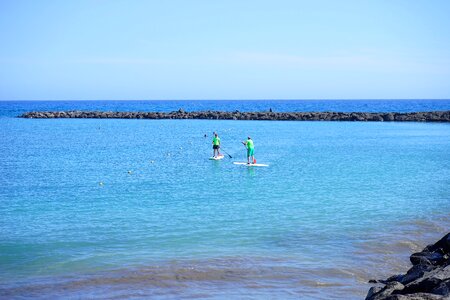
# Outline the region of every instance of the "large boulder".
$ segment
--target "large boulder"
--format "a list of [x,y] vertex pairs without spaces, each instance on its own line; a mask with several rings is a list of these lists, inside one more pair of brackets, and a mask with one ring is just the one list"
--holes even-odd
[[415,253],[410,256],[410,260],[413,265],[405,275],[395,275],[390,277],[386,280],[376,280],[370,282],[382,283],[386,285],[383,287],[377,286],[370,289],[365,300],[388,300],[399,299],[397,300],[408,299],[450,299],[450,232],[437,242],[424,248],[421,252]]

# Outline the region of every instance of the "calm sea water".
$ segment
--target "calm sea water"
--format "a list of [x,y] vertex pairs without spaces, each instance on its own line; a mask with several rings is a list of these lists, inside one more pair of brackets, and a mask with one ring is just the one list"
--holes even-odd
[[[24,111],[70,109],[125,110],[154,110],[169,111],[178,109],[259,110],[271,108],[278,110],[402,111],[450,109],[449,101],[404,101],[254,102],[221,101],[183,102],[0,102],[0,298],[34,297],[39,298],[212,298],[216,299],[243,298],[361,299],[366,295],[370,278],[382,278],[407,270],[409,255],[446,233],[450,225],[450,124],[366,122],[306,122],[187,120],[118,120],[60,119],[46,120],[13,118]],[[253,137],[257,162],[270,164],[266,169],[232,165],[232,161],[245,161],[245,149],[241,143],[248,135]],[[212,131],[220,133],[224,150],[231,156],[221,161],[210,161]]]

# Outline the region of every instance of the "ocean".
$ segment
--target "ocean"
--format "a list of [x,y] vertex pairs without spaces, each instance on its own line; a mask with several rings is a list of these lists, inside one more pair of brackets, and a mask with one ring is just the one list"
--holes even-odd
[[[276,111],[340,111],[397,112],[450,110],[450,100],[354,101],[253,101],[0,101],[0,298],[35,298],[200,299],[363,299],[370,287],[367,280],[385,278],[409,269],[409,256],[448,232],[450,221],[450,125],[441,123],[249,121],[209,120],[35,119],[15,118],[23,112],[40,110],[165,111],[179,110]],[[270,166],[260,168],[235,165],[231,162],[246,160],[245,148],[241,143],[248,135],[254,140],[256,161]],[[227,155],[222,161],[207,160],[212,154],[211,140],[213,131],[218,132]]]

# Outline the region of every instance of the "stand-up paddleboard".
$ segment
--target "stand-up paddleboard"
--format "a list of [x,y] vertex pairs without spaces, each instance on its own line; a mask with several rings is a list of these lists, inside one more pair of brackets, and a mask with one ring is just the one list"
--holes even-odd
[[246,162],[233,162],[233,164],[238,165],[244,165],[250,167],[267,167],[270,165],[265,164],[261,164],[257,163],[253,164],[249,164]]
[[209,160],[220,160],[224,158],[224,155],[222,155],[218,156],[214,157],[214,156],[209,158]]

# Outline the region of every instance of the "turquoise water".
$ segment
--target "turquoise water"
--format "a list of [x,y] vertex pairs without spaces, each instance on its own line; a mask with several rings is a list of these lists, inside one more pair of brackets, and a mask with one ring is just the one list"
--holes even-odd
[[[52,120],[20,119],[7,117],[0,120],[0,297],[75,298],[228,298],[232,297],[267,298],[362,299],[369,288],[367,280],[406,271],[410,254],[447,232],[450,224],[450,130],[449,124],[345,122],[208,121],[204,120],[90,120],[56,119]],[[231,164],[245,159],[245,149],[241,143],[250,134],[255,142],[255,155],[259,163],[269,164],[268,168],[251,168]],[[219,132],[224,150],[233,157],[210,162],[212,131]]]

